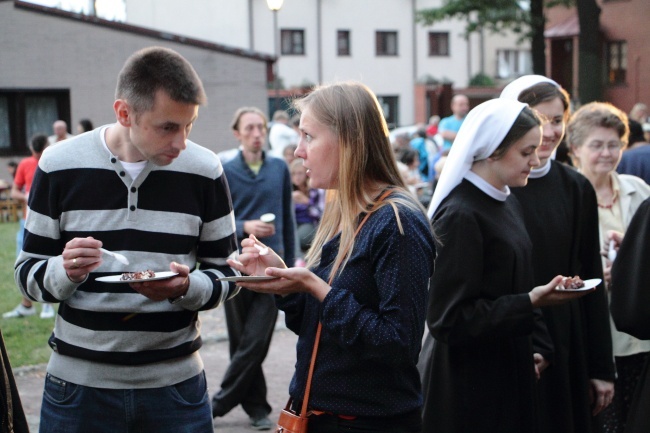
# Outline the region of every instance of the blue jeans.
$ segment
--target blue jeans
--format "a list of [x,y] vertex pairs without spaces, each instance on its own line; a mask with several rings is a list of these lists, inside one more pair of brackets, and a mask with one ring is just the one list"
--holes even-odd
[[20,217],[19,224],[19,229],[16,236],[16,257],[18,257],[22,249],[24,236],[25,219],[21,218]]
[[67,382],[49,374],[46,377],[41,413],[40,433],[115,433],[124,432],[153,433],[210,433],[214,431],[205,373],[203,372],[196,376],[175,385],[160,388],[138,389],[107,389],[88,387]]

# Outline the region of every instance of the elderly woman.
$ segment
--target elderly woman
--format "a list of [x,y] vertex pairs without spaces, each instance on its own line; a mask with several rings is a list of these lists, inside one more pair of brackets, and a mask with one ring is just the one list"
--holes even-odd
[[[514,99],[527,103],[543,119],[542,142],[537,151],[541,166],[532,169],[527,186],[513,189],[513,193],[522,205],[526,227],[533,245],[534,284],[543,284],[555,275],[578,275],[585,279],[602,278],[596,194],[590,182],[574,169],[554,160],[552,156],[562,141],[570,114],[569,94],[554,81],[541,75],[526,75],[515,80],[504,88],[500,98]],[[562,305],[542,308],[543,316],[553,343],[552,357],[538,349],[542,372],[538,385],[538,433],[588,433],[593,431],[593,415],[602,411],[612,401],[615,374],[608,318],[609,312],[605,291],[602,284],[596,291],[580,299]]]
[[534,385],[535,371],[532,337],[537,324],[541,326],[540,306],[562,303],[589,292],[556,291],[562,276],[556,275],[545,285],[534,287],[531,251],[532,247],[524,222],[520,204],[510,195],[510,187],[526,185],[531,169],[540,166],[536,151],[541,141],[540,120],[526,104],[512,100],[496,99],[481,103],[469,113],[459,131],[436,189],[429,210],[437,237],[435,268],[431,283],[427,316],[428,329],[435,340],[429,359],[424,360],[425,402],[423,413],[423,431],[441,433],[519,433],[535,431]]
[[[627,117],[622,111],[610,104],[596,102],[585,105],[574,114],[567,127],[567,139],[575,161],[581,172],[593,185],[597,197],[601,243],[606,241],[608,231],[625,232],[634,214],[640,205],[650,194],[650,187],[641,179],[634,176],[618,174],[615,170],[621,158],[621,154],[627,143],[629,132]],[[615,385],[615,394],[611,406],[604,411],[605,432],[610,433],[623,431],[634,391],[636,387],[642,367],[648,358],[650,350],[650,341],[642,341],[618,331],[610,319],[615,360],[618,375]],[[611,262],[604,258],[604,269],[605,281],[609,285]]]

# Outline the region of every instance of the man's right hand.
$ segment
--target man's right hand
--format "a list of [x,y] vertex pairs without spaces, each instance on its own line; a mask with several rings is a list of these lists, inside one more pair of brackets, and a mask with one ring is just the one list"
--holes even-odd
[[63,262],[63,266],[69,279],[73,282],[82,282],[90,272],[99,267],[102,262],[100,247],[102,247],[102,242],[91,237],[85,238],[75,238],[67,242],[62,254]]
[[244,222],[244,232],[249,235],[251,234],[258,238],[265,238],[271,236],[275,234],[275,225],[273,224],[265,223],[260,220],[250,220]]

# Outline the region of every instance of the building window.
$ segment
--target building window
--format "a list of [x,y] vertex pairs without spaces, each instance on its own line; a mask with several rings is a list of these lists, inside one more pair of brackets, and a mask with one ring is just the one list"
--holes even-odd
[[0,156],[21,156],[29,154],[28,142],[34,135],[39,134],[52,135],[52,123],[59,119],[64,120],[70,123],[70,98],[68,90],[16,90],[0,89]]
[[449,56],[449,32],[429,32],[429,56]]
[[304,30],[290,29],[281,29],[281,55],[305,55],[305,37]]
[[393,31],[376,31],[376,56],[398,56],[397,32]]
[[379,103],[382,108],[383,113],[386,121],[388,125],[389,129],[395,128],[399,123],[398,112],[399,114],[399,105],[398,107],[399,97],[397,96],[379,96],[378,94],[377,98]]
[[500,78],[513,78],[532,73],[532,56],[529,50],[503,49],[501,50],[497,50],[497,76]]
[[627,63],[627,43],[624,41],[617,41],[613,42],[608,42],[606,46],[607,52],[607,76],[608,84],[620,84],[625,83],[626,79]]
[[337,30],[337,50],[338,56],[351,56],[350,39],[350,30]]

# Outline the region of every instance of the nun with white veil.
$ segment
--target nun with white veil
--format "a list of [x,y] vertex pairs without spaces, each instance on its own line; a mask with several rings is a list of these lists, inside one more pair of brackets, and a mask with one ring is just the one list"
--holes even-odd
[[[534,284],[542,284],[557,274],[573,276],[578,274],[583,280],[603,277],[599,240],[598,211],[596,193],[587,178],[572,168],[554,160],[552,156],[563,139],[570,114],[569,95],[557,82],[540,75],[526,75],[515,80],[505,87],[500,97],[527,103],[542,119],[542,142],[537,151],[541,166],[532,170],[527,186],[520,188],[513,188],[512,192],[522,206],[525,224],[533,245],[533,264]],[[589,433],[598,431],[592,418],[612,402],[615,375],[607,298],[604,287],[600,286],[592,293],[580,299],[558,306],[541,308],[554,348],[554,353],[551,358],[542,352],[539,364],[542,371],[538,386],[538,433]]]
[[440,433],[465,432],[513,433],[532,432],[535,424],[534,401],[535,365],[533,360],[532,333],[541,320],[538,307],[560,303],[582,296],[585,292],[569,293],[555,290],[563,278],[559,274],[542,286],[533,287],[531,243],[525,227],[519,202],[510,195],[510,187],[524,186],[531,170],[540,164],[536,152],[541,140],[540,120],[526,104],[506,99],[496,99],[480,104],[469,113],[459,132],[433,196],[429,212],[437,238],[435,268],[431,281],[427,317],[428,330],[435,341],[429,359],[421,360],[426,379],[424,383],[423,431]]

